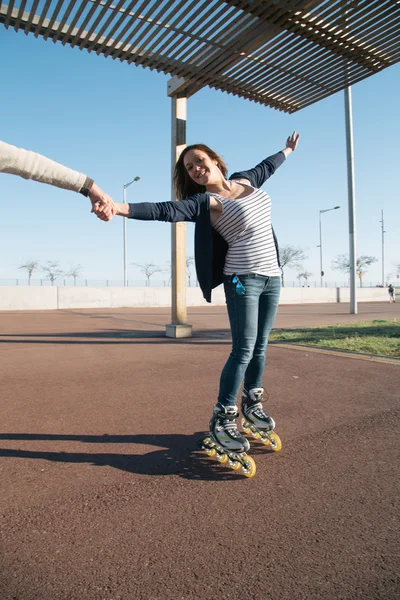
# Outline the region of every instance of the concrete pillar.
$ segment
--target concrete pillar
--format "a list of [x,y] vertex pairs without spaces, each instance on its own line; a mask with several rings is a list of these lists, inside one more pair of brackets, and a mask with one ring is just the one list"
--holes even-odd
[[[192,326],[187,323],[186,284],[186,222],[172,223],[171,246],[171,268],[172,272],[171,283],[171,305],[172,309],[171,314],[171,323],[166,325],[166,336],[176,338],[191,337],[192,333]],[[179,97],[179,93],[175,95],[171,94],[172,112],[172,143],[171,152],[172,174],[175,167],[176,162],[186,145],[186,133],[187,97]],[[175,195],[172,176],[171,173],[171,197],[172,201],[177,201]]]

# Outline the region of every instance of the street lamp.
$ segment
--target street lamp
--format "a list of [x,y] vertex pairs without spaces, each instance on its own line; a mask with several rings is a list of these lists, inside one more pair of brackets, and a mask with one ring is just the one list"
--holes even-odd
[[[124,287],[128,286],[127,285],[127,258],[126,227],[126,223],[127,219],[123,217],[123,255],[124,277]],[[126,189],[133,183],[139,180],[141,178],[137,175],[133,180],[123,185],[123,203],[126,204]]]
[[382,244],[382,287],[384,287],[385,283],[384,264],[384,235],[386,232],[384,229],[384,219],[383,208],[381,212],[382,217],[381,221]]
[[335,207],[328,209],[320,210],[319,213],[319,223],[320,245],[319,244],[320,251],[320,284],[322,289],[323,283],[323,279],[324,271],[323,273],[322,252],[322,231],[321,214],[324,213],[334,210],[338,209],[341,207],[339,206],[335,206]]

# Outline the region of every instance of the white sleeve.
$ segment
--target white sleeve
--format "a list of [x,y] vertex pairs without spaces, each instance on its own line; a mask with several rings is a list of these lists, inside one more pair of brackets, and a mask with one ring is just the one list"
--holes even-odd
[[30,179],[64,189],[79,192],[85,184],[87,177],[83,174],[62,165],[54,161],[34,152],[22,149],[0,141],[0,172],[2,172],[16,175],[26,179]]

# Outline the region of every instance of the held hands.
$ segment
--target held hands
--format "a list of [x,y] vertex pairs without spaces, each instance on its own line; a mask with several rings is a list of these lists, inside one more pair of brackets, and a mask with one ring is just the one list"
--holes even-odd
[[116,207],[111,197],[106,194],[95,182],[93,184],[89,192],[89,196],[92,206],[92,212],[100,219],[104,221],[110,221],[116,213]]
[[295,151],[298,145],[299,140],[300,138],[300,134],[296,133],[296,131],[294,131],[291,136],[288,137],[286,141],[286,149],[288,149],[292,151]]
[[92,212],[94,212],[98,218],[104,221],[110,221],[114,215],[129,217],[130,211],[129,204],[125,203],[116,203],[112,202],[112,211],[107,205],[104,209],[99,200],[93,204]]

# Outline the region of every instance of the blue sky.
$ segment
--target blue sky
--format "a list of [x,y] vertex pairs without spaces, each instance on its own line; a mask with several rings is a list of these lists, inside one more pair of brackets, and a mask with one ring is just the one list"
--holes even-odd
[[[127,190],[127,201],[170,201],[170,100],[166,93],[168,76],[29,36],[0,27],[0,50],[2,58],[1,98],[2,118],[0,138],[9,143],[36,151],[90,176],[117,201],[122,201],[123,185],[137,175],[142,178]],[[341,205],[341,209],[323,215],[323,265],[328,282],[345,282],[346,276],[331,270],[331,261],[339,254],[348,252],[347,182],[343,91],[291,116],[214,90],[204,89],[188,100],[187,143],[204,142],[223,156],[231,172],[252,167],[263,158],[283,148],[287,135],[295,129],[302,134],[299,148],[264,186],[272,197],[274,226],[280,243],[303,248],[308,256],[303,268],[314,274],[311,280],[319,281],[319,210]],[[77,264],[83,265],[82,276],[90,280],[123,280],[122,218],[114,218],[111,223],[103,223],[90,214],[89,202],[81,195],[3,174],[0,178],[2,216],[0,223],[0,280],[22,277],[24,273],[17,268],[26,260],[58,261],[64,271]],[[381,209],[385,219],[385,272],[396,273],[395,264],[400,263],[400,207],[398,183],[400,68],[398,64],[352,87],[353,104],[357,225],[357,253],[375,256],[379,261],[370,267],[364,282],[381,281]],[[170,224],[146,223],[130,220],[127,225],[128,239],[128,263],[154,263],[165,269],[170,259]],[[132,281],[144,278],[137,267],[129,265],[128,276]],[[187,254],[193,254],[193,226],[188,224]],[[295,280],[297,273],[289,268],[285,275],[287,281]]]

